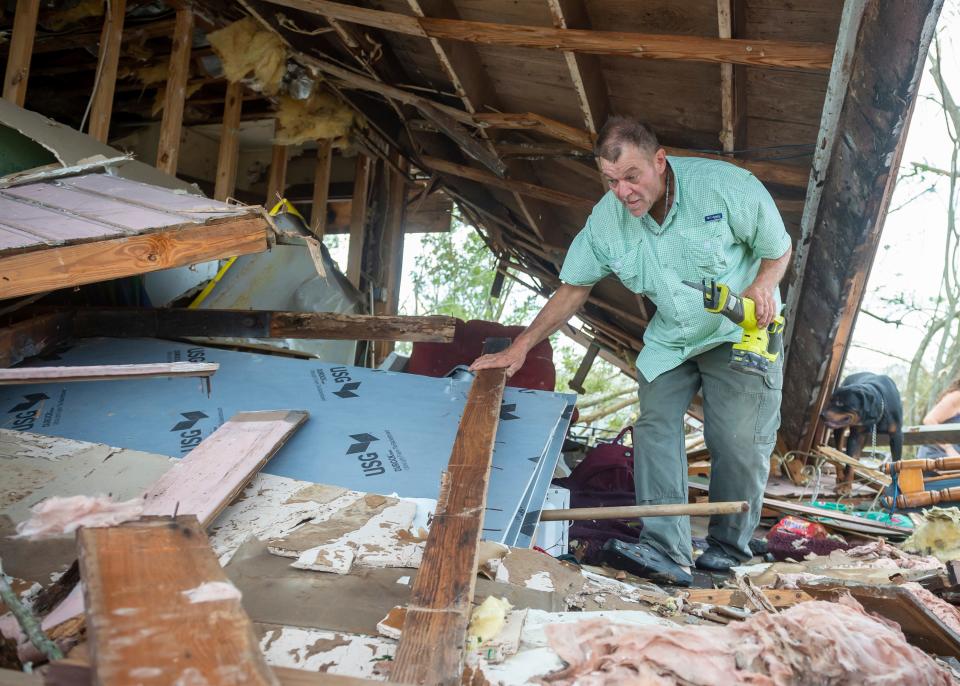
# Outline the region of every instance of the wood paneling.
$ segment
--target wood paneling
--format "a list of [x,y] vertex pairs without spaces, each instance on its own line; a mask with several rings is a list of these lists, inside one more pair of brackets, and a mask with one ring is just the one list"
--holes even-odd
[[160,477],[143,496],[145,515],[170,515],[177,511],[195,516],[203,529],[207,528],[249,481],[273,456],[308,418],[308,412],[300,410],[240,412],[234,415]]

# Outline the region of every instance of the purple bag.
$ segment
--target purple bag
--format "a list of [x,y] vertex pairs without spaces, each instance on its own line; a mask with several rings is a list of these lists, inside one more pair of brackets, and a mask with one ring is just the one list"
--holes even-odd
[[[571,508],[622,506],[636,504],[633,475],[633,448],[623,445],[623,438],[633,427],[626,427],[612,442],[596,445],[574,469],[568,477],[554,480],[554,484],[570,490]],[[599,552],[605,542],[612,538],[635,544],[641,528],[637,520],[617,520],[573,521],[570,526],[569,539],[578,541],[586,554],[583,561],[592,564],[599,563]]]

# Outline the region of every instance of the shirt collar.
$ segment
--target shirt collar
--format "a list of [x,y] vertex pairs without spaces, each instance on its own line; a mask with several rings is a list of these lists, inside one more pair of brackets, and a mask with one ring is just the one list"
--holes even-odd
[[671,225],[679,211],[679,207],[682,200],[682,187],[680,175],[675,162],[675,158],[668,156],[667,160],[670,166],[672,187],[671,192],[673,199],[670,209],[662,225],[653,220],[649,215],[649,213],[643,216],[642,221],[643,225],[650,231],[656,235],[660,235]]

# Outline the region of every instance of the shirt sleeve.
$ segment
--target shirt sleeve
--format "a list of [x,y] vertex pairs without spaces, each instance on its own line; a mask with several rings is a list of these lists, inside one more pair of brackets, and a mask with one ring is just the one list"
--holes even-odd
[[734,214],[731,229],[737,241],[746,244],[755,256],[764,259],[776,259],[784,255],[791,246],[791,240],[786,230],[781,216],[771,195],[759,180],[751,174],[746,177],[743,190],[743,202],[739,212]]
[[583,229],[575,237],[566,254],[560,274],[561,281],[567,284],[578,286],[587,286],[595,284],[612,272],[603,253],[599,250],[594,238],[591,223],[595,220],[592,214]]

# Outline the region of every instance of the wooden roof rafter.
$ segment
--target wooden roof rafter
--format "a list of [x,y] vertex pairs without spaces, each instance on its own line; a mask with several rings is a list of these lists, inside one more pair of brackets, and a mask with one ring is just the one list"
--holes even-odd
[[[499,98],[474,46],[468,44],[445,41],[431,38],[430,44],[441,66],[454,88],[466,111],[471,114],[476,114],[480,104],[495,109],[500,109]],[[448,18],[459,18],[456,8],[450,0],[407,0],[410,10],[418,17],[435,16],[439,15]],[[543,241],[543,230],[529,202],[519,192],[511,191],[514,200],[533,232]],[[498,154],[488,134],[480,129],[479,134],[490,153],[500,159]],[[518,171],[518,165],[509,165],[514,174]]]
[[[565,51],[564,56],[577,97],[586,131],[594,139],[610,114],[611,107],[599,61],[596,55]],[[590,20],[583,0],[546,0],[557,29],[590,29]],[[599,160],[594,161],[599,171]]]
[[828,44],[788,41],[726,39],[711,37],[617,32],[516,25],[446,19],[420,18],[323,0],[268,0],[273,3],[387,31],[392,31],[422,38],[438,38],[495,45],[643,58],[740,64],[802,70],[830,70],[834,48]]

